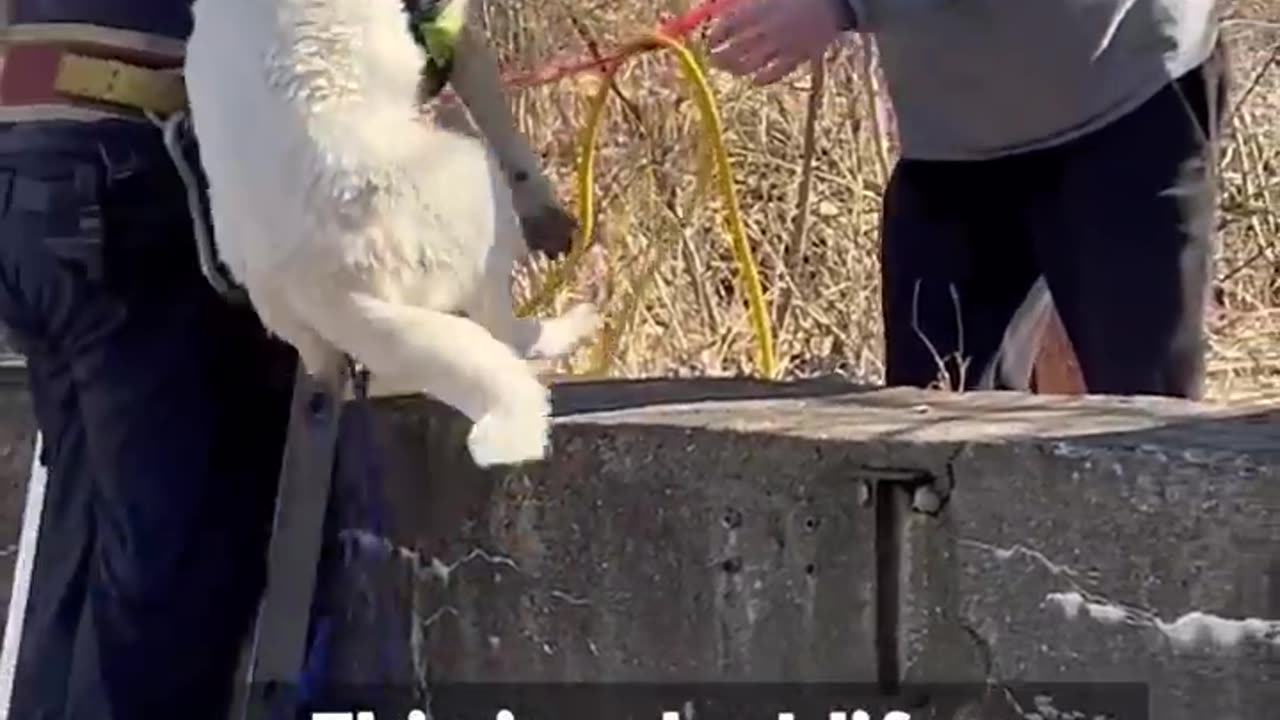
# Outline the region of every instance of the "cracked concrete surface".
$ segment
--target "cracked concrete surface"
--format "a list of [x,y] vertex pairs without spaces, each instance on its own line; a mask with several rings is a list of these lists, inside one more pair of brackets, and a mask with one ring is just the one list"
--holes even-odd
[[[904,661],[909,677],[925,679],[962,675],[957,664],[976,650],[964,649],[953,626],[965,628],[992,656],[990,674],[1003,682],[1145,683],[1150,687],[1151,717],[1249,719],[1275,716],[1280,703],[1280,650],[1269,618],[1280,618],[1280,478],[1273,451],[1280,429],[1274,412],[1258,411],[1257,416],[1215,420],[1073,441],[1070,453],[1054,440],[972,446],[955,464],[956,488],[946,513],[935,519],[913,515],[901,533],[905,554],[914,558],[902,577]],[[1239,453],[1229,448],[1256,442],[1259,453]],[[1217,444],[1228,426],[1243,437]]]
[[[542,467],[480,473],[464,450],[465,422],[430,402],[402,400],[380,402],[376,419],[391,478],[384,491],[394,530],[377,532],[351,519],[341,537],[343,551],[360,569],[345,589],[335,651],[352,679],[373,677],[379,603],[400,621],[403,654],[394,664],[400,681],[872,681],[894,667],[905,682],[1043,683],[1045,695],[1024,701],[1020,717],[1045,716],[1055,683],[1147,683],[1153,718],[1164,720],[1257,720],[1276,716],[1280,690],[1280,408],[1214,409],[1177,400],[1028,397],[997,393],[957,396],[902,390],[861,390],[827,379],[782,385],[741,381],[686,380],[572,384],[557,389],[554,458]],[[5,402],[0,513],[0,548],[15,539],[30,433],[22,421],[26,401],[11,391]],[[917,513],[921,491],[901,484],[920,473],[932,478],[938,502]],[[888,499],[891,524],[884,526],[874,498]]]
[[458,443],[466,426],[416,402],[386,405],[383,429],[395,483],[387,502],[414,526],[394,540],[418,566],[486,553],[504,562],[473,561],[450,568],[448,586],[434,578],[434,592],[422,593],[417,615],[426,619],[446,605],[460,612],[438,620],[425,642],[434,677],[458,680],[541,681],[571,678],[623,681],[772,680],[787,677],[874,679],[872,571],[874,562],[870,512],[860,499],[859,486],[837,475],[818,477],[777,448],[748,449],[732,438],[697,443],[698,469],[715,467],[714,475],[691,475],[672,461],[687,457],[683,437],[627,433],[609,438],[573,433],[557,437],[557,459],[544,467],[503,473],[481,473],[471,466]]

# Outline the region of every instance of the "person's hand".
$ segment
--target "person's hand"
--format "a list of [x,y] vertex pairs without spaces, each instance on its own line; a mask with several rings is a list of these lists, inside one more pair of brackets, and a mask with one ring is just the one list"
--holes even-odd
[[800,65],[818,58],[848,25],[851,12],[845,0],[745,0],[737,9],[713,26],[707,37],[711,50],[710,61],[713,66],[739,76],[751,75],[757,85],[771,84],[783,78]]

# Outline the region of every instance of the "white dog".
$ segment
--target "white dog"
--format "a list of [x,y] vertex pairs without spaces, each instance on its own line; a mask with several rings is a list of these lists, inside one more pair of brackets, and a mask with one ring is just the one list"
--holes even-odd
[[196,0],[186,68],[191,117],[209,187],[209,202],[219,254],[236,280],[243,285],[265,326],[294,346],[309,373],[319,376],[336,348],[368,367],[380,392],[424,392],[458,409],[474,422],[467,445],[478,466],[518,463],[544,458],[549,427],[549,395],[527,360],[564,356],[598,327],[599,317],[591,304],[580,304],[556,319],[516,319],[510,287],[512,265],[528,251],[504,171],[480,141],[423,118],[417,93],[425,54],[413,41],[400,0]]

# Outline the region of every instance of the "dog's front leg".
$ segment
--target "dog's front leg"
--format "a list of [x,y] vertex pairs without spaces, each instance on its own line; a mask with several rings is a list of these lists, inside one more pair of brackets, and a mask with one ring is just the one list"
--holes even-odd
[[388,302],[367,293],[317,285],[297,286],[284,289],[295,311],[331,343],[365,365],[382,383],[401,388],[415,387],[460,411],[475,423],[467,442],[477,466],[519,463],[543,459],[549,433],[550,394],[522,359],[473,320],[418,307]]
[[[474,21],[469,17],[456,42],[450,83],[483,137],[503,168],[513,192],[516,207],[528,246],[554,257],[568,251],[578,226],[576,220],[563,208],[553,185],[544,172],[542,161],[532,148],[528,139],[518,128],[504,91],[496,58],[490,44],[473,26]],[[440,118],[456,128],[463,118],[448,115],[447,110]]]

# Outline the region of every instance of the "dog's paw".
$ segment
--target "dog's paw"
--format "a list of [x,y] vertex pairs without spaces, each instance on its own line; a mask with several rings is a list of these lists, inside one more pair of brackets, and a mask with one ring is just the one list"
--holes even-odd
[[[532,251],[541,252],[551,259],[557,259],[567,254],[571,248],[573,238],[578,230],[578,221],[555,203],[535,206],[520,213],[519,218],[527,247]],[[518,183],[514,187],[518,195],[521,187]]]
[[571,329],[575,344],[581,341],[598,330],[602,322],[602,318],[594,303],[585,302],[576,305],[569,309],[561,318],[567,327]]
[[569,354],[579,345],[598,330],[602,322],[602,317],[593,303],[581,303],[571,308],[561,316],[543,321],[542,331],[538,340],[531,349],[530,359],[549,359],[562,357]]
[[510,410],[504,408],[486,414],[474,424],[467,441],[469,452],[478,467],[485,468],[500,465],[515,465],[543,460],[546,456],[549,443],[550,429],[549,414],[545,408]]

